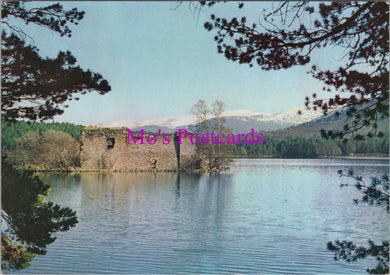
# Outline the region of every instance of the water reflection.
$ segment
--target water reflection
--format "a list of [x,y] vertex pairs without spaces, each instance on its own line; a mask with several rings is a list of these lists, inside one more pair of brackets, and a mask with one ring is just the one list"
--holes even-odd
[[179,199],[180,195],[180,177],[181,179],[180,174],[182,173],[177,173],[176,186],[176,199]]
[[[326,248],[326,242],[336,239],[350,239],[364,245],[367,238],[381,239],[389,234],[389,223],[381,209],[353,205],[352,201],[358,194],[353,190],[339,189],[340,179],[337,174],[337,167],[351,165],[358,168],[361,175],[376,175],[388,171],[388,162],[366,162],[346,160],[238,160],[229,172],[214,176],[188,173],[141,173],[137,174],[119,173],[112,174],[84,173],[78,178],[71,176],[63,178],[55,175],[45,175],[53,188],[49,199],[71,207],[77,211],[80,223],[74,230],[59,236],[57,242],[50,247],[47,256],[36,259],[26,272],[39,273],[179,273],[340,273],[365,274],[366,262],[351,264],[333,261],[332,254]],[[372,220],[382,221],[372,225]]]

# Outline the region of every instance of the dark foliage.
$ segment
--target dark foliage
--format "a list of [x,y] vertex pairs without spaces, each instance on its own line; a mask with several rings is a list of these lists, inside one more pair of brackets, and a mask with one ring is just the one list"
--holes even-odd
[[363,246],[356,246],[353,242],[349,241],[341,241],[337,240],[334,242],[328,242],[327,247],[330,251],[335,251],[334,260],[343,260],[349,262],[357,261],[359,259],[370,257],[375,257],[377,261],[377,266],[374,268],[367,268],[367,272],[371,274],[389,274],[389,268],[388,264],[389,260],[389,241],[383,241],[381,245],[376,245],[373,241],[369,240],[368,243],[369,244],[368,248]]
[[[69,52],[59,52],[56,58],[42,58],[38,53],[38,49],[26,44],[25,38],[31,38],[24,30],[12,24],[12,20],[16,19],[28,24],[32,23],[46,28],[63,36],[71,36],[70,24],[77,25],[85,13],[76,9],[64,10],[60,4],[55,4],[44,7],[26,8],[25,3],[13,1],[3,1],[1,8],[3,32],[1,46],[2,55],[1,66],[1,78],[2,92],[1,97],[2,119],[6,121],[14,121],[21,119],[33,121],[49,119],[58,114],[62,114],[67,100],[78,99],[75,95],[95,91],[104,94],[111,90],[107,81],[99,74],[83,70],[76,65],[76,58]],[[46,254],[46,246],[54,241],[53,232],[65,231],[76,225],[77,221],[76,213],[69,208],[63,208],[50,202],[45,203],[43,198],[47,194],[49,187],[30,173],[17,170],[2,157],[2,182],[1,187],[2,209],[1,213],[3,233],[1,239],[2,269],[11,269],[18,270],[28,266],[36,254]],[[4,128],[1,136],[7,135],[7,146],[11,146],[16,135],[23,135],[23,130],[17,133],[4,133]],[[76,130],[73,134],[77,135]]]
[[[50,187],[35,177],[29,172],[18,171],[2,157],[2,190],[1,194],[2,206],[2,219],[6,226],[5,234],[2,234],[2,268],[13,269],[18,269],[23,268],[29,265],[29,261],[26,262],[26,258],[22,254],[28,254],[27,259],[33,259],[31,255],[40,254],[42,255],[46,253],[46,246],[55,240],[52,234],[59,231],[67,231],[70,227],[74,227],[77,222],[76,212],[67,207],[62,208],[58,205],[51,202],[45,203],[43,198],[48,192]],[[19,250],[23,252],[19,257],[15,256],[15,251]],[[13,259],[10,263],[3,259]]]
[[67,11],[59,4],[50,5],[46,7],[27,9],[22,2],[4,2],[2,6],[2,22],[6,27],[2,34],[2,59],[1,64],[2,106],[2,115],[5,120],[27,119],[32,121],[39,120],[46,120],[63,113],[63,107],[67,107],[64,102],[74,99],[78,101],[77,95],[93,91],[103,94],[109,92],[111,88],[107,81],[100,74],[85,70],[76,65],[77,59],[69,52],[59,52],[56,58],[42,58],[38,53],[38,49],[25,43],[24,38],[28,36],[25,32],[9,23],[9,18],[15,18],[21,20],[27,24],[32,23],[45,27],[64,36],[71,36],[71,31],[68,25],[72,23],[77,24],[83,17],[84,13],[74,9]]
[[35,132],[39,135],[46,131],[51,130],[62,132],[69,134],[76,140],[79,141],[82,131],[84,127],[80,125],[76,125],[69,123],[49,123],[27,122],[23,121],[11,122],[2,121],[1,126],[2,133],[1,138],[1,144],[3,152],[15,148],[17,140],[23,136],[28,132]]
[[[368,268],[367,271],[372,274],[389,274],[389,241],[382,241],[381,245],[376,244],[370,240],[368,241],[369,247],[357,246],[351,241],[343,240],[344,241],[337,240],[334,242],[328,242],[327,247],[330,250],[335,252],[334,260],[344,260],[348,262],[356,261],[361,258],[374,257],[377,261],[377,266],[374,268]],[[371,206],[377,206],[384,207],[388,215],[389,212],[389,180],[388,175],[383,175],[381,179],[375,177],[371,178],[371,184],[366,184],[363,177],[354,175],[352,168],[347,174],[344,174],[342,170],[337,171],[342,176],[352,177],[355,181],[354,187],[364,195],[359,199],[354,199],[354,204],[365,203]],[[342,187],[349,186],[348,184],[341,184]]]
[[[340,176],[345,176],[353,178],[355,181],[354,187],[362,193],[363,195],[361,199],[354,199],[354,203],[357,204],[362,203],[366,203],[372,206],[384,206],[387,213],[389,213],[389,179],[388,175],[384,175],[380,178],[376,177],[371,178],[370,184],[366,184],[362,176],[358,176],[354,175],[353,169],[349,169],[348,174],[343,174],[343,170],[339,170],[338,172]],[[349,185],[347,184],[341,184],[342,187]]]
[[351,140],[346,144],[340,141],[331,140],[327,140],[317,137],[275,137],[271,138],[264,136],[264,144],[260,145],[237,144],[233,146],[233,156],[246,157],[251,157],[274,156],[290,158],[310,158],[330,156],[348,156],[352,154],[389,154],[389,139],[373,138],[368,140],[356,141]]
[[[332,109],[349,106],[347,113],[348,118],[342,130],[322,131],[322,136],[328,139],[340,138],[345,143],[352,138],[356,140],[370,139],[374,137],[383,137],[384,133],[378,130],[378,121],[389,117],[389,74],[388,70],[389,50],[389,13],[388,2],[333,1],[314,5],[306,1],[298,2],[281,2],[279,7],[263,15],[263,20],[260,24],[261,31],[257,24],[249,24],[245,17],[228,19],[219,17],[213,14],[210,21],[203,25],[209,31],[216,30],[215,40],[217,44],[217,50],[229,60],[252,66],[256,64],[265,70],[274,70],[285,69],[298,65],[310,64],[310,56],[313,50],[331,46],[343,47],[347,53],[342,65],[336,70],[323,69],[313,65],[310,72],[312,76],[324,83],[323,91],[337,93],[326,100],[319,98],[316,91],[311,98],[307,97],[305,104],[308,108],[321,109],[325,115]],[[348,241],[328,242],[328,249],[336,252],[335,260],[355,261],[372,255],[377,261],[377,267],[366,270],[371,273],[388,273],[389,249],[388,241],[383,241],[381,246],[369,241],[369,247],[359,247]],[[363,192],[363,197],[354,203],[366,202],[370,205],[385,205],[388,213],[388,175],[381,179],[373,179],[370,185],[364,184],[361,177],[355,177],[356,183],[355,187]],[[280,24],[276,23],[276,17],[280,17]],[[360,129],[368,129],[362,135]],[[304,20],[307,15],[311,20]]]
[[67,100],[78,99],[75,95],[82,94],[93,91],[97,91],[101,94],[108,93],[111,89],[107,81],[99,74],[82,70],[79,66],[75,66],[76,60],[70,52],[60,52],[56,58],[41,58],[36,48],[31,46],[26,46],[25,42],[15,35],[7,36],[3,31],[2,38],[2,76],[1,80],[2,86],[2,116],[7,120],[13,120],[23,118],[31,120],[46,120],[63,113],[63,107],[68,107],[64,104]]
[[14,242],[11,238],[2,235],[1,241],[2,259],[1,266],[2,270],[10,269],[15,270],[19,270],[28,267],[33,258],[37,255],[28,251],[24,246]]
[[[228,19],[219,17],[213,14],[210,22],[206,22],[204,26],[208,31],[216,30],[215,40],[217,44],[218,52],[224,55],[227,59],[251,66],[255,64],[266,70],[286,69],[298,65],[304,65],[310,63],[310,55],[314,49],[332,46],[343,47],[348,52],[345,63],[337,71],[325,70],[312,65],[311,74],[325,84],[323,91],[338,91],[336,95],[326,100],[318,98],[317,93],[313,93],[313,101],[306,97],[306,107],[317,109],[322,109],[325,114],[331,109],[343,106],[350,106],[349,118],[343,130],[323,132],[323,136],[329,138],[341,138],[347,140],[351,137],[360,139],[383,135],[377,128],[377,121],[389,115],[389,106],[388,102],[389,86],[388,60],[389,54],[389,10],[386,2],[341,2],[321,3],[315,6],[305,2],[282,2],[279,7],[272,11],[264,14],[263,19],[260,23],[261,31],[257,24],[248,24],[245,17]],[[366,135],[354,134],[364,126],[371,129]],[[279,15],[281,24],[274,23]],[[304,20],[305,16],[314,20]],[[344,96],[347,92],[353,95]]]
[[20,29],[8,23],[8,18],[18,18],[24,21],[26,25],[32,23],[49,29],[60,34],[62,36],[66,36],[70,37],[72,32],[68,25],[73,24],[78,25],[78,22],[83,19],[85,12],[79,11],[75,7],[71,10],[64,10],[62,6],[58,3],[43,7],[36,7],[29,9],[26,8],[23,2],[13,1],[4,1],[2,4],[2,23],[21,36],[25,36],[27,35]]

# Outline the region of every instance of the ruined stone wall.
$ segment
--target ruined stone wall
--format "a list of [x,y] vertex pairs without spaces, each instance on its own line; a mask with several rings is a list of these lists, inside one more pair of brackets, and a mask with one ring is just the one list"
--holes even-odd
[[[146,142],[146,135],[144,139],[144,144],[134,144],[131,140],[131,144],[127,144],[128,134],[127,129],[118,129],[96,128],[83,131],[81,154],[81,169],[107,169],[121,171],[149,171],[153,170],[164,171],[172,171],[178,169],[177,155],[173,135],[170,136],[170,143],[165,146],[162,142],[162,137],[158,136],[155,144],[151,145]],[[196,153],[196,146],[191,144],[187,138],[180,146],[180,168],[185,169],[192,168],[197,158]]]

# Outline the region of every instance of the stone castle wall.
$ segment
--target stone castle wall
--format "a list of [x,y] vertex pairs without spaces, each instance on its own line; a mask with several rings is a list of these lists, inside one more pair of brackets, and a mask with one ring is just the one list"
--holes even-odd
[[[80,156],[82,169],[105,169],[121,171],[151,171],[155,170],[162,171],[170,171],[177,170],[178,166],[178,149],[180,152],[180,169],[191,169],[197,159],[196,146],[190,143],[189,139],[185,139],[180,146],[180,150],[175,144],[173,135],[170,135],[170,142],[166,145],[162,144],[163,138],[157,135],[157,142],[152,145],[146,142],[146,134],[144,137],[144,144],[134,144],[130,138],[130,144],[127,144],[128,138],[128,134],[127,129],[94,128],[83,131],[82,143]],[[133,133],[135,136],[139,133]]]

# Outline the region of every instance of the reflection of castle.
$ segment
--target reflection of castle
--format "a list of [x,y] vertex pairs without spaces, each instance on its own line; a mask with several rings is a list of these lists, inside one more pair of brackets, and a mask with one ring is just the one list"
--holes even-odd
[[157,136],[157,142],[151,145],[146,142],[143,144],[127,144],[128,138],[128,131],[124,128],[119,129],[97,128],[93,128],[84,130],[82,139],[81,152],[81,169],[107,169],[121,171],[172,171],[177,170],[179,165],[181,169],[188,169],[196,155],[196,147],[187,138],[179,145],[175,139],[171,135],[169,144],[163,144],[161,136]]

